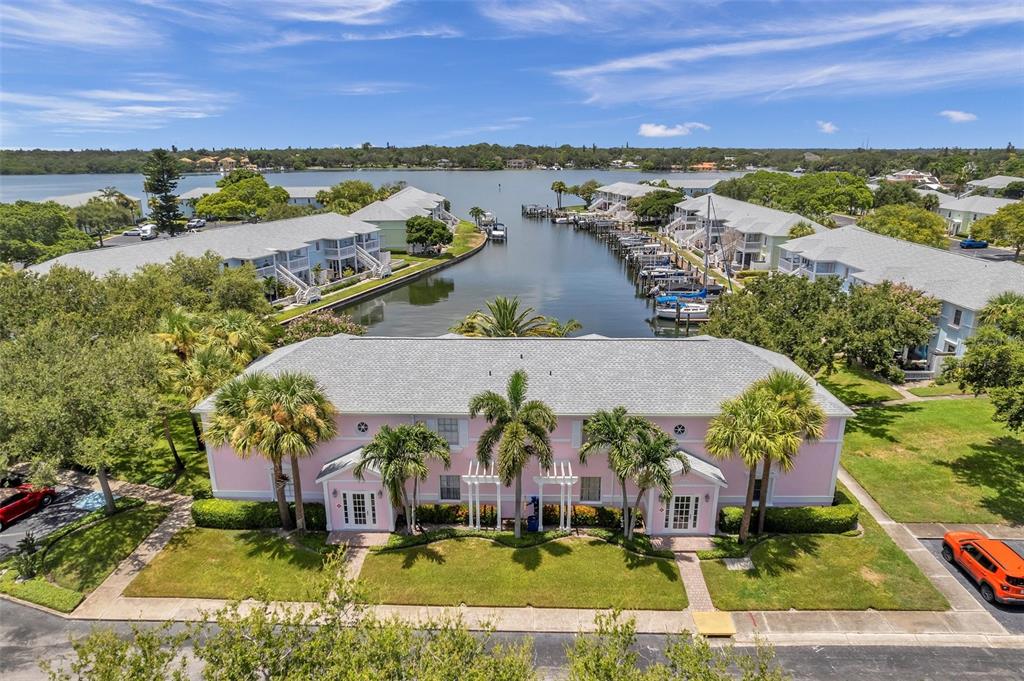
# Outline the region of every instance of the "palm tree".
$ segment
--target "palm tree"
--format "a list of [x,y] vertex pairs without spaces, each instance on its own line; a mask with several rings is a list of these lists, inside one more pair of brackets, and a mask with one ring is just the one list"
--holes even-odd
[[757,467],[767,455],[776,458],[784,448],[779,444],[787,444],[782,425],[782,413],[773,397],[759,386],[752,385],[737,397],[723,402],[720,414],[711,419],[705,438],[705,448],[713,457],[724,458],[738,456],[749,469],[748,483],[738,541],[745,542],[749,532]]
[[548,327],[544,335],[552,337],[567,337],[574,332],[582,329],[582,324],[574,319],[570,319],[563,323],[556,318],[552,317],[548,319]]
[[978,315],[978,319],[981,324],[994,324],[1020,317],[1024,317],[1024,295],[1014,292],[1008,291],[999,294],[990,299]]
[[520,302],[518,297],[508,298],[498,296],[495,300],[486,302],[489,314],[477,311],[468,316],[461,324],[456,326],[464,335],[479,337],[522,337],[547,335],[548,321],[545,317],[535,314],[534,308],[526,307],[521,313],[519,309]]
[[[361,481],[367,469],[372,467],[379,471],[384,486],[388,491],[390,501],[393,507],[402,507],[406,515],[407,534],[412,534],[416,525],[416,508],[418,504],[418,482],[426,479],[429,471],[429,459],[441,460],[447,470],[451,462],[450,447],[445,439],[421,423],[403,424],[393,428],[385,424],[369,443],[363,447],[363,455],[352,472]],[[406,481],[413,478],[413,495],[410,501],[406,489]]]
[[283,470],[281,450],[273,448],[273,443],[265,444],[268,415],[258,410],[258,395],[266,392],[272,379],[266,374],[257,372],[242,376],[224,385],[218,393],[215,402],[215,409],[206,432],[207,440],[214,445],[228,443],[244,458],[256,453],[272,462],[275,494],[282,526],[286,530],[294,529],[284,490],[287,482]]
[[497,473],[505,488],[515,482],[515,537],[521,537],[522,483],[522,473],[530,458],[536,458],[543,470],[552,467],[552,453],[549,435],[557,426],[557,418],[549,406],[542,401],[526,399],[528,384],[527,374],[522,370],[516,370],[509,378],[504,396],[489,390],[473,396],[469,403],[470,418],[482,414],[489,425],[480,436],[477,446],[477,458],[484,466],[489,466],[497,450]]
[[474,205],[468,212],[469,214],[474,220],[477,226],[479,227],[481,218],[485,215],[486,211],[480,207]]
[[306,531],[306,526],[302,496],[299,458],[311,457],[319,443],[332,439],[336,433],[335,415],[337,411],[315,379],[308,374],[285,372],[272,379],[255,394],[254,405],[256,413],[261,419],[264,433],[261,446],[266,450],[275,452],[282,458],[287,455],[290,459],[295,509],[296,526],[299,531]]
[[272,347],[269,341],[270,331],[257,316],[241,310],[231,310],[214,317],[207,328],[212,335],[222,340],[231,353],[239,368],[243,368],[258,357],[270,352]]
[[237,375],[238,367],[228,350],[220,343],[210,343],[196,349],[185,362],[174,362],[168,372],[172,391],[184,399],[189,412],[197,447],[201,451],[205,449],[198,420],[192,409]]
[[558,209],[561,209],[562,205],[562,195],[567,192],[567,187],[565,183],[561,181],[554,181],[551,186],[551,190],[556,194],[557,204]]
[[[792,470],[802,442],[819,440],[824,434],[824,429],[827,418],[823,410],[814,398],[814,390],[810,382],[804,377],[789,371],[775,370],[767,377],[756,383],[772,397],[783,411],[783,427],[787,433],[796,434],[796,439],[790,437],[784,438],[777,455],[780,468],[785,472]],[[757,534],[763,534],[767,508],[767,499],[773,459],[772,452],[768,451],[764,458],[762,482],[760,492]]]
[[[672,497],[672,471],[669,462],[674,459],[681,463],[681,471],[684,475],[690,471],[689,461],[683,453],[679,451],[675,440],[652,424],[650,428],[639,430],[635,436],[633,467],[630,477],[639,490],[630,515],[635,519],[643,495],[652,488],[657,489],[662,497]],[[632,539],[634,532],[635,520],[625,533],[626,537]]]
[[599,410],[585,421],[583,428],[584,440],[579,450],[579,458],[581,463],[585,464],[590,455],[596,452],[605,453],[608,459],[609,468],[618,480],[622,496],[623,533],[628,535],[635,521],[631,517],[626,482],[634,471],[637,439],[638,433],[654,428],[648,420],[638,416],[630,415],[625,407],[619,406],[611,410]]
[[200,316],[183,308],[179,307],[167,312],[160,318],[155,336],[158,341],[162,343],[166,350],[175,354],[182,361],[186,360],[197,347],[206,341],[204,332],[205,322]]

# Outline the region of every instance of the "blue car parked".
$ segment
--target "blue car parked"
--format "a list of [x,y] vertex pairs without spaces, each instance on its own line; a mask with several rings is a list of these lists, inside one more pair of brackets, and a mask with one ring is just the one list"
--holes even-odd
[[984,240],[976,239],[969,237],[960,241],[959,245],[961,249],[983,249],[988,247],[988,242]]

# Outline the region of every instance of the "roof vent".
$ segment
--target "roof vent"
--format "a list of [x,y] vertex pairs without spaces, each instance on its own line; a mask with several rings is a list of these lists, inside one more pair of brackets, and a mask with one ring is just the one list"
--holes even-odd
[[520,353],[520,358],[521,360],[524,359],[523,353]]

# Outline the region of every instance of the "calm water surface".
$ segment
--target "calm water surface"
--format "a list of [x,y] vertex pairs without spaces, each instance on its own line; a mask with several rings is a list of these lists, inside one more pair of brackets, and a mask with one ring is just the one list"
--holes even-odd
[[[466,218],[472,205],[492,211],[508,228],[507,243],[488,243],[482,252],[452,267],[344,311],[369,327],[372,335],[435,336],[446,332],[449,327],[496,296],[516,296],[542,314],[565,320],[573,317],[583,324],[583,333],[595,333],[615,337],[638,337],[675,334],[673,325],[654,321],[650,302],[637,292],[622,261],[597,239],[570,227],[521,218],[521,204],[553,204],[555,199],[549,185],[559,179],[572,186],[592,178],[604,183],[665,177],[628,171],[386,171],[302,172],[266,175],[271,185],[330,185],[346,179],[360,179],[376,184],[401,180],[425,190],[442,194],[451,200],[453,213]],[[0,201],[33,200],[113,186],[130,195],[143,196],[141,175],[94,175],[0,176]],[[179,184],[179,191],[214,184],[218,176],[186,176]],[[673,177],[709,177],[715,175],[690,173]],[[565,197],[567,203],[579,202],[576,197]]]

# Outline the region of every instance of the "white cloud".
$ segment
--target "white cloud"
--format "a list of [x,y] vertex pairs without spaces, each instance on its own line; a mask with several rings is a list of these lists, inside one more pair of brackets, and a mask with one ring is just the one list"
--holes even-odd
[[977,115],[973,113],[955,110],[942,110],[938,115],[943,116],[953,123],[958,123],[971,122],[977,120]]
[[340,95],[351,96],[364,96],[390,94],[404,92],[412,88],[411,84],[403,82],[385,81],[373,81],[369,82],[354,82],[339,85],[333,88],[333,91]]
[[587,14],[578,6],[571,6],[567,3],[556,1],[541,1],[531,2],[489,2],[479,5],[479,12],[489,19],[510,29],[517,30],[552,32],[552,27],[558,31],[564,30],[567,24],[586,24],[589,20]]
[[688,122],[683,124],[678,124],[670,127],[664,124],[644,123],[639,126],[638,134],[643,137],[660,138],[682,136],[690,135],[695,130],[711,130],[710,126],[699,122]]
[[257,4],[270,15],[290,20],[351,25],[372,25],[385,23],[390,19],[391,10],[400,5],[400,0],[267,0]]
[[343,33],[339,39],[346,41],[382,41],[421,37],[444,38],[455,38],[463,36],[461,31],[447,26],[440,26],[431,28],[415,29],[398,29],[373,33]]
[[475,136],[484,133],[495,132],[516,129],[522,127],[522,123],[532,122],[533,118],[528,116],[519,116],[502,119],[492,123],[451,130],[436,136],[432,139],[441,140],[455,138]]
[[76,5],[60,0],[39,0],[31,4],[14,5],[8,2],[4,3],[2,20],[0,24],[0,35],[5,44],[35,44],[58,45],[81,49],[128,49],[159,44],[163,38],[151,28],[151,23],[143,21],[124,9],[113,10],[94,5]]
[[825,134],[833,134],[839,130],[839,127],[830,121],[826,121],[818,120],[816,124],[819,131]]

